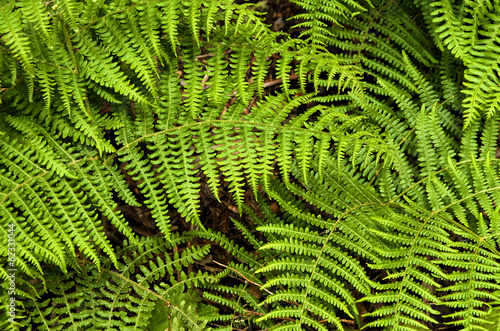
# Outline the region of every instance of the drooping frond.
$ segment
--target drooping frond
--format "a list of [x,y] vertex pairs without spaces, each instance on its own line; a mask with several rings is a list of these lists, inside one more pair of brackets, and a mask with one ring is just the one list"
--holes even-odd
[[5,45],[9,47],[13,55],[21,64],[27,75],[26,79],[28,80],[30,99],[33,94],[33,82],[35,75],[34,60],[29,48],[30,42],[26,35],[22,32],[23,26],[21,20],[21,13],[19,9],[15,7],[13,3],[9,3],[0,7],[0,13],[1,17],[0,24],[0,32]]

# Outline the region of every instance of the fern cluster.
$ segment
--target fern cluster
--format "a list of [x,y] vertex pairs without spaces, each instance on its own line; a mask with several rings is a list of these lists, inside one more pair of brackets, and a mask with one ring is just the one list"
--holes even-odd
[[[489,330],[500,326],[499,164],[496,158],[498,133],[498,55],[497,39],[499,6],[491,1],[323,1],[293,0],[302,12],[295,17],[298,38],[271,30],[251,5],[216,0],[126,1],[62,1],[53,2],[9,1],[0,4],[0,251],[3,307],[9,309],[9,228],[15,229],[17,317],[14,324],[5,317],[0,321],[5,328],[58,329],[230,330],[250,325],[263,330],[425,330],[448,324],[466,330]],[[227,188],[243,220],[231,220],[246,242],[234,242],[201,216],[203,187],[220,201],[220,191]],[[159,237],[140,237],[120,210],[125,205],[147,211],[156,226]],[[190,224],[190,231],[180,231],[172,217],[175,213]],[[267,79],[279,80],[279,90],[271,93],[264,86]],[[117,246],[109,231],[119,233],[124,242]]]
[[117,254],[120,258],[116,269],[110,260],[103,261],[100,270],[91,262],[80,265],[77,270],[62,274],[56,270],[49,270],[43,282],[34,283],[32,296],[49,297],[45,300],[31,300],[26,303],[26,309],[35,313],[20,322],[29,329],[37,325],[42,325],[51,330],[62,329],[65,324],[70,324],[72,329],[90,329],[122,330],[132,328],[142,328],[182,330],[206,330],[207,320],[205,314],[209,317],[218,311],[213,307],[209,307],[200,302],[199,294],[193,290],[193,286],[215,282],[223,275],[209,275],[205,273],[195,273],[187,271],[185,267],[203,259],[210,249],[209,245],[186,248],[179,252],[174,252],[179,245],[186,241],[186,237],[176,237],[168,242],[162,238],[151,240],[140,240],[136,245],[125,242],[123,247]]

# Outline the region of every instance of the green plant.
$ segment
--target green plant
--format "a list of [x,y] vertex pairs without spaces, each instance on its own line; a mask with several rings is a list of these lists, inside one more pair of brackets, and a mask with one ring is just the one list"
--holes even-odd
[[[49,2],[22,1],[0,3],[0,77],[1,81],[0,166],[1,278],[7,281],[1,296],[6,310],[9,302],[9,225],[14,229],[16,244],[16,295],[18,299],[17,324],[3,317],[4,328],[87,329],[229,330],[250,323],[263,330],[321,330],[355,328],[394,330],[424,330],[446,323],[467,330],[488,330],[499,326],[499,184],[496,154],[498,131],[498,5],[492,2],[406,1],[294,1],[303,11],[296,16],[299,38],[269,30],[252,6],[225,1],[65,1]],[[206,187],[218,200],[221,190],[228,189],[240,214],[250,218],[252,226],[234,219],[232,224],[248,241],[235,243],[200,216],[200,191]],[[120,210],[121,205],[148,211],[162,237],[139,236]],[[264,84],[271,74],[280,80],[279,90],[270,94]],[[222,251],[233,260],[224,265],[211,258]],[[172,215],[180,215],[191,227],[181,231]],[[244,192],[251,192],[259,207],[251,208]],[[120,233],[124,238],[113,239],[109,232]],[[269,205],[277,201],[279,211]]]

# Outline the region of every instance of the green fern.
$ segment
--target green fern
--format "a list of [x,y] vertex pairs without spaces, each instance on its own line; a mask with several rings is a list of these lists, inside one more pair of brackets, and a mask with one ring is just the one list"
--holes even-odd
[[[218,277],[200,273],[195,275],[184,272],[183,267],[203,258],[208,253],[208,246],[187,248],[180,254],[169,255],[170,251],[186,239],[179,237],[168,243],[161,239],[151,240],[142,240],[135,245],[125,244],[123,249],[117,253],[120,261],[116,270],[107,260],[99,271],[93,264],[84,263],[78,273],[72,271],[65,275],[49,271],[43,283],[39,281],[35,283],[33,298],[51,294],[52,300],[37,301],[33,299],[25,303],[27,318],[19,323],[33,329],[38,325],[57,330],[65,328],[76,329],[86,329],[97,328],[105,330],[141,329],[148,330],[161,327],[156,317],[168,314],[170,318],[166,322],[171,328],[191,330],[207,330],[206,324],[199,315],[203,313],[213,314],[217,311],[204,309],[199,299],[192,299],[198,294],[190,289],[193,285],[216,282]],[[171,278],[167,281],[159,281],[166,275],[172,275],[173,270],[179,270],[177,279]]]
[[[264,330],[314,330],[345,329],[425,330],[443,323],[466,330],[489,330],[499,324],[499,191],[497,151],[498,125],[498,4],[485,1],[293,1],[303,11],[295,17],[299,37],[272,31],[250,4],[228,1],[63,1],[42,3],[27,0],[0,4],[0,261],[2,309],[9,309],[9,226],[16,236],[16,296],[19,300],[16,324],[2,316],[2,327],[13,329],[121,329],[228,330],[250,326]],[[216,229],[202,213],[208,191],[220,202],[230,196],[242,217],[231,221],[238,241]],[[153,231],[161,237],[140,237],[124,208],[137,207],[156,227]],[[279,88],[273,92],[266,88],[268,79]]]

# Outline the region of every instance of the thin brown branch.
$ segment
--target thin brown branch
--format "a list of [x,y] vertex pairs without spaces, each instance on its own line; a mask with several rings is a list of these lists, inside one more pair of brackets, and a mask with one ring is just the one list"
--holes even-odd
[[264,288],[261,287],[263,286],[259,284],[250,280],[247,278],[237,270],[214,260],[212,261],[217,264],[226,268],[228,268],[233,271],[239,275],[246,281],[256,286],[270,294],[272,295],[274,294],[270,291]]
[[[275,80],[269,81],[264,83],[264,87],[266,88],[272,86],[277,85],[282,83],[282,79],[277,79]],[[290,75],[289,79],[292,80],[298,79],[299,77],[299,75],[293,74],[294,75]]]

